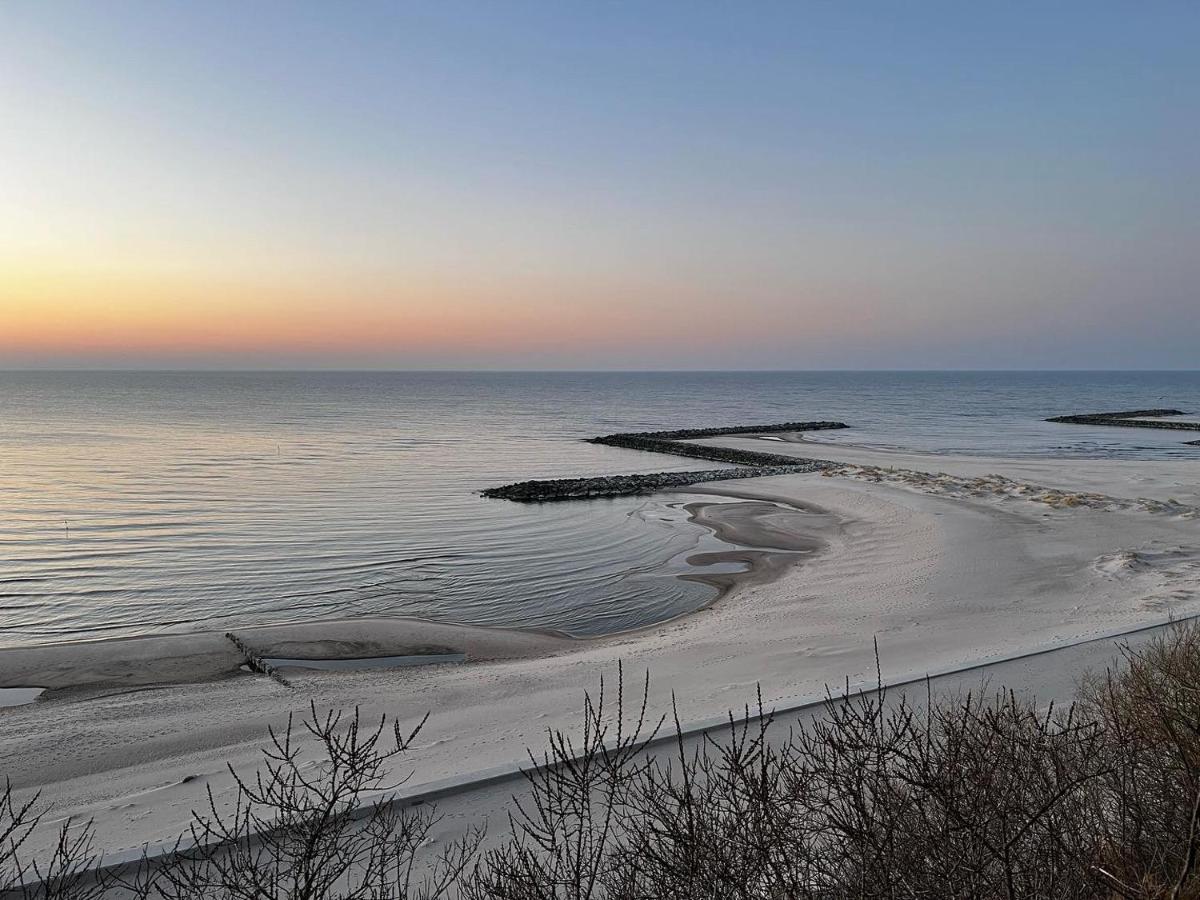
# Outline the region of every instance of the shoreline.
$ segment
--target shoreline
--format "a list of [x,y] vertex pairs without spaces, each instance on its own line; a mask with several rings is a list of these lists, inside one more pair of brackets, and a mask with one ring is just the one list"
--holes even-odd
[[[583,638],[560,631],[512,626],[487,626],[398,615],[305,620],[216,630],[85,639],[0,649],[0,690],[39,690],[25,702],[47,704],[66,697],[82,699],[177,684],[196,684],[276,674],[260,667],[259,659],[283,658],[333,662],[421,656],[462,656],[464,665],[515,659],[543,658],[608,641],[618,641],[652,631],[712,608],[743,584],[765,584],[822,549],[825,542],[782,529],[777,520],[790,516],[823,518],[817,527],[830,527],[829,516],[823,511],[730,497],[731,502],[707,501],[686,503],[689,520],[707,529],[730,549],[689,554],[685,561],[699,569],[731,563],[744,564],[744,570],[727,572],[687,571],[675,577],[712,586],[716,594],[694,609],[634,628]],[[0,709],[26,704],[0,704]]]
[[[296,620],[216,630],[88,638],[0,649],[0,690],[35,692],[25,703],[0,704],[0,710],[69,697],[82,698],[177,684],[197,684],[268,674],[246,670],[247,655],[235,645],[249,637],[255,656],[337,661],[368,660],[386,657],[461,655],[465,665],[505,660],[544,658],[594,645],[644,635],[708,611],[742,587],[769,583],[826,546],[818,539],[789,542],[787,529],[762,529],[758,515],[741,508],[714,515],[707,510],[750,502],[787,507],[790,511],[828,516],[827,511],[802,502],[788,503],[741,488],[749,482],[688,483],[666,486],[655,493],[712,495],[726,502],[685,503],[689,517],[731,548],[692,554],[685,558],[689,565],[704,567],[732,562],[744,565],[744,570],[718,573],[682,572],[674,577],[714,587],[714,596],[695,608],[645,625],[595,636],[576,636],[555,629],[481,625],[400,615]],[[832,467],[862,465],[865,460],[890,463],[903,459],[934,464],[945,462],[979,469],[998,464],[1059,467],[1071,459],[960,455],[811,440],[803,431],[784,431],[781,425],[692,430],[678,433],[691,439],[733,444],[732,451],[752,455],[755,442],[825,448],[836,458],[823,461]],[[753,472],[757,480],[809,472],[767,470]],[[677,441],[676,432],[646,433],[655,442]],[[1128,460],[1098,458],[1080,462],[1130,464]],[[824,427],[847,427],[837,423],[791,423]],[[591,440],[604,442],[616,435]]]
[[[0,767],[24,793],[40,789],[57,814],[94,818],[102,826],[106,851],[127,848],[174,833],[210,787],[220,804],[230,793],[224,763],[253,768],[267,728],[308,710],[359,706],[371,718],[385,712],[407,722],[434,713],[402,771],[416,771],[411,790],[525,760],[525,748],[540,746],[547,728],[574,729],[582,696],[620,664],[636,683],[649,672],[651,709],[669,709],[674,696],[684,726],[715,719],[751,699],[760,684],[766,705],[783,708],[822,698],[826,685],[869,683],[875,672],[874,640],[878,642],[888,682],[1078,644],[1200,613],[1200,536],[1194,519],[1135,507],[1052,507],[1023,496],[984,490],[947,495],[918,485],[810,474],[772,476],[690,488],[681,493],[686,503],[754,501],[793,507],[791,531],[819,508],[837,519],[821,536],[828,546],[760,583],[747,578],[700,611],[630,633],[584,641],[524,634],[522,647],[510,646],[510,632],[495,647],[493,630],[478,628],[481,651],[491,648],[496,657],[473,664],[420,666],[396,670],[289,673],[291,688],[258,676],[170,684],[9,708],[0,712],[10,736],[0,749]],[[1188,498],[1200,492],[1192,462],[1016,460],[1000,466],[1008,477],[1129,497],[1141,493]],[[965,457],[892,455],[822,444],[848,465],[893,464],[955,472],[965,478],[996,471],[996,462]],[[330,639],[328,621],[296,626],[264,626],[256,635],[263,641],[311,640]],[[376,621],[356,620],[366,634],[339,638],[342,643],[383,639]],[[430,631],[423,636],[426,648],[453,646]],[[763,440],[729,435],[721,441],[759,447]],[[757,525],[767,529],[771,514],[761,507]],[[552,645],[571,651],[538,654]]]
[[[684,481],[617,491],[613,496],[641,493],[667,494],[680,493],[714,494],[732,499],[744,498],[733,481],[823,470],[832,471],[847,465],[871,464],[884,467],[902,459],[930,465],[965,464],[977,470],[996,465],[1037,466],[1044,463],[1058,470],[1075,458],[946,453],[876,445],[813,440],[806,432],[852,428],[844,423],[822,421],[606,435],[584,441],[625,447],[628,438],[650,444],[667,444],[685,439],[702,439],[704,443],[690,446],[704,454],[728,452],[739,458],[767,457],[780,464],[753,469],[730,469],[698,472],[675,472],[529,481],[503,486],[507,488],[626,479],[651,479],[683,476]],[[181,640],[259,629],[286,629],[323,624],[339,629],[349,623],[369,621],[414,623],[415,627],[475,629],[503,634],[543,635],[569,642],[602,640],[641,632],[704,610],[722,598],[720,594],[690,612],[622,631],[579,637],[558,629],[505,625],[485,625],[407,615],[288,619],[222,630],[166,631],[136,635],[92,636],[41,642],[26,646],[0,646],[0,689],[29,686],[7,682],[3,662],[5,654],[89,646],[128,641]],[[1058,416],[1045,421],[1060,422],[1097,419],[1132,426],[1140,423],[1124,417],[1150,413],[1185,415],[1175,409],[1149,409],[1124,412]],[[828,451],[835,458],[814,460],[810,457],[780,453],[762,454],[755,445],[796,445]],[[1130,466],[1135,460],[1100,456],[1078,458],[1078,464]],[[603,493],[565,493],[553,500],[583,500],[611,495]],[[704,581],[704,577],[685,572],[675,576],[687,580]],[[675,452],[639,444],[631,448],[653,452]],[[1154,459],[1151,464],[1188,462],[1184,460]],[[1200,484],[1196,484],[1195,499],[1200,504]],[[696,475],[707,476],[695,482],[686,479]],[[1178,423],[1187,428],[1196,427],[1196,423]],[[486,489],[484,495],[503,489]],[[752,575],[750,571],[729,574]]]

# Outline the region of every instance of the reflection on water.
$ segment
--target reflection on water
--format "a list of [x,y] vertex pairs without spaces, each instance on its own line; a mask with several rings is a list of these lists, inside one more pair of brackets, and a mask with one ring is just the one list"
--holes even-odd
[[1052,425],[1039,420],[1055,413],[1168,404],[1200,410],[1200,376],[1194,373],[1034,374],[742,373],[738,374],[0,373],[0,645],[159,631],[225,627],[312,617],[394,613],[474,623],[547,627],[587,636],[643,625],[694,609],[712,597],[713,588],[678,578],[690,553],[723,547],[666,496],[532,506],[480,499],[475,492],[486,486],[529,478],[696,468],[696,461],[585,444],[578,438],[616,431],[812,418],[843,418],[856,427],[821,438],[960,452],[1200,457],[1177,433]]
[[351,658],[334,658],[320,659],[269,657],[262,661],[276,669],[297,669],[331,671],[353,671],[392,668],[400,668],[440,664],[453,664],[466,662],[466,655],[462,653],[441,653],[397,656]]
[[0,689],[0,708],[24,705],[36,701],[44,692],[46,688],[38,687],[5,687]]

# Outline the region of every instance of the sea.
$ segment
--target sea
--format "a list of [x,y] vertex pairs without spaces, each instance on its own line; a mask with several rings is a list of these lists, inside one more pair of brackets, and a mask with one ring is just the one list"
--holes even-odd
[[525,479],[708,468],[710,463],[588,444],[582,438],[615,432],[821,419],[845,420],[852,428],[812,434],[819,441],[984,456],[1200,460],[1195,433],[1047,424],[1051,415],[1165,406],[1200,414],[1200,372],[677,372],[669,373],[255,372],[25,372],[0,372],[0,647],[356,616],[406,615],[453,622],[546,629],[590,637],[648,625],[691,612],[712,600],[715,587],[679,576],[696,572],[687,559],[699,551],[729,548],[688,518],[683,496],[671,494],[534,505],[481,498],[482,488]]

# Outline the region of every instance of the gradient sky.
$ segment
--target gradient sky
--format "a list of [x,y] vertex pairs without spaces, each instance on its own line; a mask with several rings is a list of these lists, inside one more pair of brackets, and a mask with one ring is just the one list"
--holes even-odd
[[9,0],[0,5],[0,367],[654,368],[1199,368],[1200,354],[1200,3],[1173,3],[507,3],[52,2]]

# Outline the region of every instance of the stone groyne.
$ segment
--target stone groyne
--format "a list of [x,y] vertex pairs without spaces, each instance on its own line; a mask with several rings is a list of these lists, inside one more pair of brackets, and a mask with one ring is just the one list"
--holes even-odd
[[690,439],[718,436],[788,432],[801,432],[848,428],[845,423],[829,421],[793,422],[763,425],[689,429],[667,431],[615,434],[586,439],[590,443],[651,452],[656,452],[729,463],[735,465],[762,466],[795,465],[797,457],[785,455],[722,448],[688,443]]
[[1180,409],[1150,409],[1115,412],[1072,415],[1053,417],[1045,421],[1056,423],[1175,430],[1200,431],[1200,423],[1189,421],[1145,421],[1143,417],[1163,417],[1185,415]]
[[788,455],[767,453],[710,446],[686,442],[679,442],[656,439],[639,440],[635,435],[629,440],[590,439],[589,443],[598,443],[621,448],[668,454],[725,463],[740,466],[788,466],[810,460]]
[[484,497],[527,502],[546,502],[632,495],[711,481],[765,476],[818,470],[818,466],[800,460],[800,464],[694,471],[605,476],[578,478],[528,481],[487,489],[481,492]]
[[526,502],[541,502],[631,495],[711,481],[817,471],[837,465],[831,461],[687,443],[686,439],[725,435],[791,432],[847,428],[842,422],[818,421],[746,426],[616,434],[587,439],[591,443],[643,451],[669,454],[731,464],[737,468],[528,481],[487,489],[481,492],[484,497]]
[[613,444],[619,441],[632,439],[677,441],[708,437],[744,434],[756,434],[786,432],[800,432],[849,428],[847,424],[836,421],[810,421],[738,426],[700,428],[616,434],[587,439],[590,443]]
[[246,666],[252,671],[269,677],[285,687],[292,686],[276,668],[265,660],[252,648],[232,632],[226,632],[225,637],[236,646],[243,655],[246,661]]

